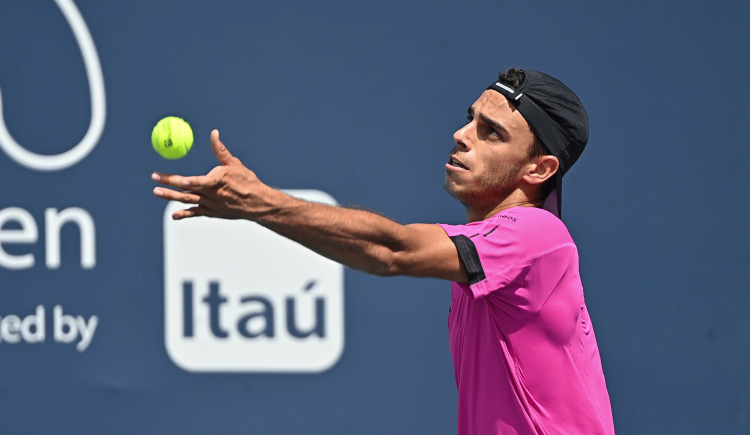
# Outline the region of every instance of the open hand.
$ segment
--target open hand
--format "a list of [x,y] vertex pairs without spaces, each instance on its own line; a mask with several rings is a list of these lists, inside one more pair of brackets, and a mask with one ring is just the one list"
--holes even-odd
[[218,130],[212,130],[210,138],[212,150],[221,164],[210,171],[207,175],[186,177],[171,174],[153,173],[152,179],[162,184],[178,189],[176,190],[159,187],[153,189],[154,196],[193,205],[193,207],[176,211],[171,217],[176,220],[196,216],[206,216],[233,219],[252,219],[270,211],[272,208],[266,199],[273,190],[258,180],[257,176],[232,155],[220,140]]

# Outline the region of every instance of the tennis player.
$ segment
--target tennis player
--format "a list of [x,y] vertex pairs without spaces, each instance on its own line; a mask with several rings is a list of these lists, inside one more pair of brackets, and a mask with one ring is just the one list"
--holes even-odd
[[459,435],[512,434],[614,434],[613,418],[595,336],[585,302],[579,271],[577,248],[560,218],[562,177],[578,159],[588,140],[588,117],[578,98],[568,87],[545,73],[511,68],[493,81],[468,110],[468,123],[454,134],[455,145],[446,162],[445,190],[467,207],[467,225],[399,224],[371,212],[312,203],[291,197],[264,184],[223,146],[215,129],[211,134],[211,146],[221,165],[204,176],[187,177],[156,173],[151,178],[174,189],[155,187],[154,195],[192,205],[173,214],[174,220],[200,216],[252,220],[319,253],[356,270],[382,276],[433,277],[453,281],[451,309],[449,315],[449,338],[459,396],[458,427]]

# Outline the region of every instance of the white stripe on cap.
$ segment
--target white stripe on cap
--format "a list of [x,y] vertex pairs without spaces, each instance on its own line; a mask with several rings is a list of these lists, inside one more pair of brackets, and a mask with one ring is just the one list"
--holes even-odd
[[495,85],[502,88],[511,93],[514,93],[515,91],[515,90],[509,87],[504,85],[499,82],[496,82]]

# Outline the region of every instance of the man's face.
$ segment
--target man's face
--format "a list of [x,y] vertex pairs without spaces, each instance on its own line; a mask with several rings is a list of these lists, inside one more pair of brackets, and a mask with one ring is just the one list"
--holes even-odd
[[465,205],[473,207],[484,207],[496,205],[518,186],[524,165],[529,162],[528,152],[533,141],[533,135],[526,121],[516,109],[504,96],[493,90],[486,90],[469,109],[469,121],[465,126],[454,133],[455,146],[446,165],[445,190]]

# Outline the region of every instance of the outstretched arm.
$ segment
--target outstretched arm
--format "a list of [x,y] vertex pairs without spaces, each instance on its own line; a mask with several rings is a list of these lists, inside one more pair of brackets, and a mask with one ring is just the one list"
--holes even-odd
[[289,196],[262,183],[257,176],[232,155],[219,139],[219,132],[215,129],[211,134],[211,147],[221,164],[204,176],[185,177],[154,172],[152,179],[180,190],[157,187],[153,190],[156,196],[193,205],[189,208],[175,212],[172,217],[178,219],[200,216],[252,220],[329,258],[354,269],[381,276],[402,275],[439,278],[459,282],[468,282],[467,273],[451,240],[440,226],[429,224],[402,225],[374,213],[308,202]]

